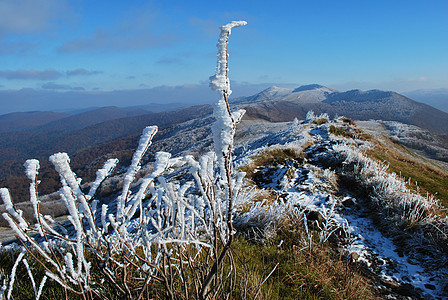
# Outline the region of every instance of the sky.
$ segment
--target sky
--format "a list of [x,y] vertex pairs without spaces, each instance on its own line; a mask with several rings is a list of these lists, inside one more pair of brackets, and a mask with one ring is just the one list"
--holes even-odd
[[217,97],[208,88],[208,78],[214,74],[216,62],[216,45],[220,26],[234,20],[246,20],[248,25],[234,30],[230,38],[230,75],[235,96],[250,95],[271,85],[290,87],[316,83],[342,91],[353,89],[378,89],[404,92],[422,89],[435,89],[448,88],[448,0],[405,0],[347,1],[343,0],[247,1],[191,1],[39,0],[0,0],[0,114],[16,111],[77,109],[81,107],[110,105],[127,106],[149,103],[187,102],[192,104],[214,102]]

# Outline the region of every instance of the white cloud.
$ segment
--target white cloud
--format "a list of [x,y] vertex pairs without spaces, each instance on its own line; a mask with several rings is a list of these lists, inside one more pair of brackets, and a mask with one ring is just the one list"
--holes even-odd
[[8,42],[1,40],[0,41],[0,54],[21,54],[26,53],[36,48],[37,45],[33,43],[21,42]]
[[62,76],[63,75],[59,72],[53,69],[39,70],[25,70],[21,69],[16,71],[10,70],[6,70],[0,71],[0,78],[4,78],[10,80],[20,79],[25,80],[47,80],[56,79]]
[[70,90],[73,88],[69,87],[71,86],[58,84],[51,82],[50,82],[43,85],[42,86],[43,89],[52,90]]
[[27,34],[40,32],[50,27],[55,20],[66,20],[71,15],[71,11],[66,0],[0,0],[0,36],[8,34]]
[[71,70],[67,71],[66,74],[68,76],[81,76],[96,75],[101,73],[103,72],[97,71],[89,71],[85,69],[81,68],[73,70]]
[[81,68],[64,72],[57,71],[53,69],[39,70],[25,70],[21,69],[17,70],[0,70],[0,78],[11,80],[52,80],[57,79],[63,76],[64,74],[69,77],[72,76],[84,76],[95,75],[103,72],[97,71],[91,71]]
[[157,15],[152,7],[148,4],[130,11],[123,13],[123,17],[115,22],[116,26],[106,27],[97,27],[91,32],[87,34],[79,36],[64,44],[57,50],[61,53],[69,53],[89,51],[106,51],[129,50],[135,50],[156,47],[163,47],[171,44],[181,38],[176,34],[168,33],[163,25],[163,20],[157,20]]
[[203,34],[209,37],[215,37],[219,29],[222,24],[215,20],[207,19],[201,19],[194,17],[193,17],[189,19],[189,24],[194,27],[195,27]]
[[135,50],[153,47],[161,47],[170,45],[179,38],[173,34],[156,34],[149,29],[140,29],[140,31],[121,32],[114,30],[111,31],[103,29],[97,29],[91,36],[82,36],[64,44],[59,48],[59,52],[64,53],[70,53],[88,51],[105,51],[128,50]]
[[393,81],[400,82],[424,82],[428,81],[428,78],[423,76],[416,78],[394,79],[396,80]]

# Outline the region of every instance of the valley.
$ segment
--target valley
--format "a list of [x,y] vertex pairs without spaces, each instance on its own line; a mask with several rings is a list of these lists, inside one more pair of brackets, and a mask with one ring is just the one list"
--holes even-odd
[[[247,173],[247,187],[257,194],[247,213],[243,211],[236,213],[235,226],[240,234],[253,241],[275,241],[277,234],[270,226],[284,222],[284,216],[294,216],[296,226],[303,231],[298,240],[286,243],[284,247],[298,247],[315,251],[316,247],[329,247],[330,251],[349,261],[352,268],[358,268],[368,282],[374,294],[397,299],[404,297],[438,299],[445,293],[444,265],[448,254],[445,246],[448,232],[444,211],[448,204],[448,192],[445,184],[448,180],[448,164],[444,162],[446,151],[442,136],[424,129],[394,121],[372,120],[352,120],[345,117],[337,117],[333,120],[329,115],[307,112],[302,121],[272,122],[266,119],[279,119],[275,111],[270,115],[270,103],[257,104],[261,97],[265,101],[266,93],[254,97],[247,103],[241,100],[234,102],[234,106],[248,108],[248,113],[238,126],[235,144],[235,167]],[[72,146],[72,168],[83,181],[82,189],[87,190],[94,179],[95,172],[106,159],[119,157],[120,162],[115,172],[101,184],[97,194],[102,203],[113,206],[121,188],[124,174],[129,164],[143,123],[159,124],[159,132],[142,160],[142,168],[136,176],[143,179],[152,169],[153,157],[159,151],[168,151],[175,157],[200,156],[212,149],[211,128],[214,121],[209,105],[164,113],[160,115],[146,114],[107,121],[70,132],[65,138],[81,142]],[[48,163],[42,163],[40,187],[41,198],[41,213],[52,215],[60,222],[66,222],[67,211],[60,201],[58,195],[44,192],[58,189],[57,175]],[[25,217],[33,219],[32,207],[24,195],[22,204],[14,201],[17,209],[23,210]],[[165,175],[170,181],[183,182],[184,171],[174,168]],[[313,102],[308,85],[293,93],[308,93],[306,102]],[[2,242],[10,241],[13,231],[2,229]],[[97,143],[82,149],[82,145],[90,140],[83,135],[94,137]],[[290,91],[278,91],[271,97],[283,96]],[[326,95],[321,86],[311,86],[318,89],[318,95]],[[27,193],[27,183],[20,180],[23,185],[23,195]],[[11,187],[13,199],[18,191]]]

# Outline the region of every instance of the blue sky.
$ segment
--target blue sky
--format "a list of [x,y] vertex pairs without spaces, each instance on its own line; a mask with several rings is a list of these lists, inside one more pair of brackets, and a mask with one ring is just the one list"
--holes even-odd
[[[110,105],[136,105],[142,102],[209,102],[212,94],[205,90],[208,77],[214,74],[217,41],[219,26],[233,20],[246,20],[249,25],[234,30],[230,42],[230,76],[233,82],[235,94],[248,95],[258,89],[273,84],[288,86],[316,83],[340,90],[355,89],[381,89],[401,92],[422,89],[448,88],[448,1],[443,0],[311,1],[176,1],[143,1],[23,0],[0,0],[0,91],[1,113],[17,110],[49,109],[48,106],[60,109],[91,105],[104,106],[108,101],[73,101],[73,95],[106,95],[119,91],[148,91],[147,96],[136,99],[113,100]],[[169,90],[188,89],[203,93],[195,99],[170,96]],[[35,100],[23,101],[25,90],[27,95],[35,93]],[[16,107],[10,99],[17,99]]]

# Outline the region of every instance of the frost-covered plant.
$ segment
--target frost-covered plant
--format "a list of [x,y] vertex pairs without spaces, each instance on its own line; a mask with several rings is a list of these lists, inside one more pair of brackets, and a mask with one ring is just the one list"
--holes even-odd
[[333,199],[332,205],[328,208],[323,205],[322,205],[320,210],[320,214],[322,217],[323,221],[320,225],[319,222],[316,222],[317,227],[320,229],[319,236],[319,240],[320,244],[321,244],[325,243],[336,230],[340,228],[339,224],[335,221],[334,217],[336,201],[334,200]]
[[[330,120],[329,116],[327,113],[323,113],[319,115],[320,116],[315,115],[314,111],[311,110],[307,112],[305,122],[309,123],[313,122],[319,124],[317,125],[322,125],[318,123],[324,122],[322,121],[325,120],[325,122],[329,122],[327,121]],[[320,120],[321,120],[321,122],[317,122]]]
[[[48,216],[42,214],[39,209],[38,182],[39,161],[30,159],[25,163],[26,173],[30,181],[30,195],[37,223],[33,225],[23,218],[23,212],[14,208],[9,192],[5,187],[0,190],[7,211],[3,215],[31,257],[45,269],[45,276],[38,289],[33,279],[32,271],[24,257],[24,252],[18,258],[11,273],[7,298],[9,299],[14,285],[15,271],[18,264],[23,260],[32,281],[36,299],[40,297],[47,278],[55,281],[66,289],[89,298],[95,297],[104,298],[108,286],[123,297],[142,297],[149,284],[158,281],[164,288],[166,297],[204,298],[215,298],[224,293],[225,276],[222,268],[223,262],[228,255],[234,236],[233,220],[236,209],[244,204],[248,197],[243,190],[244,173],[235,173],[233,169],[232,150],[236,126],[244,114],[244,110],[230,112],[228,98],[231,92],[228,76],[228,39],[232,29],[247,24],[243,21],[236,21],[222,26],[218,44],[218,54],[216,74],[210,78],[210,86],[222,95],[214,111],[216,123],[213,127],[214,151],[204,155],[197,161],[191,156],[172,158],[169,152],[157,152],[152,171],[134,187],[135,177],[141,166],[141,161],[157,131],[157,126],[149,126],[144,129],[131,163],[124,177],[122,190],[114,202],[107,204],[96,198],[96,192],[106,177],[110,175],[117,163],[116,159],[108,160],[97,173],[97,177],[86,194],[81,188],[81,181],[71,169],[69,156],[65,153],[57,153],[49,157],[60,177],[63,187],[58,191],[69,213],[69,224],[60,227]],[[164,175],[177,168],[187,168],[194,179],[181,183],[168,180]]]
[[308,122],[312,122],[316,117],[314,113],[315,112],[311,110],[307,112],[306,117],[306,121]]
[[333,145],[333,150],[337,152],[344,164],[352,168],[355,175],[359,177],[361,182],[366,186],[372,188],[373,193],[372,198],[377,202],[378,206],[382,210],[399,226],[420,225],[433,221],[434,217],[432,214],[434,208],[438,207],[438,201],[431,196],[424,197],[411,191],[406,185],[405,181],[395,174],[387,172],[388,165],[371,159],[364,155],[361,151],[346,144]]

